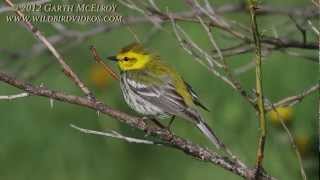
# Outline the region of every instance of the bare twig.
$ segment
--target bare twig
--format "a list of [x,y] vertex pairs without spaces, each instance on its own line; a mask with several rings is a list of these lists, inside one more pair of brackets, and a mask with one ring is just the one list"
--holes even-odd
[[[231,83],[230,82],[231,87],[232,87],[236,90],[246,99],[247,99],[250,104],[254,106],[252,107],[256,107],[256,103],[250,98],[246,92],[242,87],[239,81],[234,77],[232,73],[229,69],[226,59],[224,58],[220,49],[216,43],[210,31],[210,27],[206,25],[200,16],[197,16],[197,19],[198,17],[200,23],[206,31],[210,41],[216,52],[217,52],[219,57],[222,62],[222,67],[224,71],[227,76],[228,77],[223,79],[228,79]],[[211,14],[202,8],[200,6],[196,0],[194,2],[201,10],[202,12],[211,17],[212,20],[214,20],[222,22],[221,18],[215,18],[212,14],[214,13],[211,6],[210,6],[209,2],[206,1],[206,5],[207,9],[210,9],[207,11],[211,11]],[[225,24],[226,26],[226,23],[222,23]]]
[[91,52],[93,55],[96,62],[102,65],[102,66],[106,71],[106,72],[110,74],[114,79],[119,80],[119,78],[117,74],[109,67],[105,64],[97,52],[95,47],[93,46],[90,47]]
[[[207,53],[202,50],[199,52],[196,50],[202,49],[197,46],[197,48],[194,47],[196,46],[195,44],[187,34],[183,30],[174,20],[175,19],[171,19],[172,23],[172,26],[177,39],[178,40],[181,47],[189,54],[195,58],[195,60],[205,67],[211,72],[229,85],[235,89],[236,88],[234,84],[226,77],[224,76],[215,69],[214,66],[213,61],[217,65],[218,63],[219,67],[220,67],[224,66],[222,64],[212,59]],[[201,60],[203,58],[205,58],[207,60],[208,64],[206,63]]]
[[210,31],[210,27],[207,26],[204,22],[200,16],[198,16],[196,17],[200,20],[199,21],[205,30],[213,47],[214,47],[217,52],[220,59],[223,60],[223,56],[221,51],[214,39]]
[[[213,69],[215,65],[216,66],[220,68],[223,66],[221,63],[214,59],[206,52],[196,44],[188,34],[177,24],[176,23],[174,27],[178,30],[174,32],[179,32],[184,37],[186,42],[188,42],[188,43],[194,51],[195,52],[197,52],[197,56],[199,56],[199,59],[205,59],[210,67]],[[173,23],[175,23],[174,21]]]
[[0,96],[0,100],[11,100],[25,97],[29,96],[29,93],[19,93],[21,94],[9,95],[2,95]]
[[316,0],[311,0],[314,5],[319,8],[320,8],[320,2]]
[[157,143],[153,141],[142,139],[135,138],[131,137],[125,136],[115,131],[108,132],[104,132],[92,130],[87,129],[78,127],[78,126],[71,124],[70,123],[70,127],[71,127],[84,133],[89,134],[99,135],[113,138],[118,139],[120,139],[130,143],[148,144],[159,145],[161,145],[161,143]]
[[[225,76],[216,70],[214,65],[211,60],[213,60],[209,55],[194,43],[184,30],[176,23],[174,19],[170,16],[173,30],[178,41],[180,45],[186,52],[194,57],[197,62],[198,62],[219,78],[236,90],[255,108],[257,108],[256,106],[256,102],[250,96],[241,86],[239,82],[234,78],[232,74],[228,69],[228,67],[224,58],[222,59],[222,63],[219,62],[219,68],[223,68],[227,76]],[[207,61],[209,64],[206,63],[201,60],[201,57],[207,58]],[[215,64],[217,65],[217,61],[215,60],[214,59]],[[203,25],[205,25],[203,21]],[[169,14],[171,13],[166,13]]]
[[315,33],[315,34],[319,36],[320,34],[319,29],[316,28],[310,20],[308,20],[308,23],[311,28]]
[[[222,56],[225,57],[233,56],[237,55],[251,52],[254,48],[255,47],[250,44],[244,43],[242,43],[229,47],[221,49]],[[212,51],[215,53],[218,51],[214,50]],[[218,57],[220,56],[214,55],[212,56],[217,57]]]
[[300,53],[295,51],[283,50],[280,49],[280,52],[286,54],[290,56],[297,57],[299,57],[300,60],[309,60],[307,61],[317,63],[319,59],[318,58],[318,57],[312,55],[304,54]]
[[253,0],[248,0],[249,4],[249,8],[251,16],[251,26],[253,37],[255,43],[256,49],[255,48],[256,58],[256,88],[257,98],[258,112],[260,128],[260,136],[259,140],[257,156],[256,165],[257,170],[256,179],[259,179],[259,173],[262,169],[262,164],[264,156],[264,149],[266,138],[266,125],[265,116],[264,101],[262,83],[262,78],[261,61],[262,57],[261,56],[261,47],[260,34],[258,28],[256,17],[257,1]]
[[128,31],[132,34],[136,42],[141,43],[141,41],[136,32],[129,26],[127,26]]
[[[311,87],[305,90],[301,93],[293,96],[287,97],[273,104],[276,107],[281,107],[292,106],[300,102],[307,96],[313,93],[314,92],[319,92],[320,87],[319,84],[316,84]],[[268,107],[267,110],[269,110],[272,108]]]

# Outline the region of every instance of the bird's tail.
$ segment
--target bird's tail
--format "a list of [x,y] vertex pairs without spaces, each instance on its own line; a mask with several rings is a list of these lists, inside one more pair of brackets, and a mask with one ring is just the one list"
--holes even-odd
[[208,125],[204,121],[200,120],[201,121],[198,121],[196,125],[197,125],[197,126],[202,132],[217,148],[218,149],[223,148],[224,150],[225,146],[220,140],[219,140],[215,134]]

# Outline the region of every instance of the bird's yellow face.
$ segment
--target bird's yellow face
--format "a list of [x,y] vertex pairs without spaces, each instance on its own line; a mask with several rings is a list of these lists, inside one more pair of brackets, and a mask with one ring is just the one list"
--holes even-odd
[[121,51],[115,56],[111,56],[107,58],[109,59],[117,62],[119,66],[121,71],[136,70],[140,70],[146,67],[146,65],[151,59],[152,61],[152,55],[145,50],[141,44],[137,43],[133,43],[121,49]]
[[150,55],[133,51],[130,50],[126,52],[121,52],[117,54],[116,58],[119,66],[122,71],[132,70],[136,70],[143,69],[145,66],[150,60]]

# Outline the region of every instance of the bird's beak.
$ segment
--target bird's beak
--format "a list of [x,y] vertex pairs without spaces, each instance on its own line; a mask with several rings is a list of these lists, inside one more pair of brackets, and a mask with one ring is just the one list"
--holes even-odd
[[117,61],[119,60],[115,57],[117,56],[110,56],[106,58],[112,61]]

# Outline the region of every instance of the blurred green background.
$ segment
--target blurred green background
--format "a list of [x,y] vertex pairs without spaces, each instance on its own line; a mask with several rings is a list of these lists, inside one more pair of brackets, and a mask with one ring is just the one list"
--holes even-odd
[[[182,179],[186,180],[201,179],[242,179],[216,166],[196,160],[176,150],[162,147],[139,144],[129,144],[125,142],[103,137],[83,134],[69,127],[71,123],[84,128],[104,131],[115,130],[129,136],[144,138],[142,133],[104,115],[98,116],[96,112],[85,108],[55,101],[52,109],[48,98],[32,96],[11,101],[0,101],[0,180],[40,179],[79,180],[108,179],[120,180],[131,179],[143,180],[172,179]],[[159,31],[149,38],[146,46],[160,54],[163,59],[176,68],[195,89],[211,111],[203,113],[208,122],[234,153],[250,166],[254,166],[258,137],[258,121],[254,110],[241,96],[195,61],[191,56],[181,49],[173,36],[170,24],[164,24],[165,31]],[[11,74],[23,79],[39,71],[42,67],[51,62],[49,68],[31,83],[38,85],[43,84],[51,89],[64,91],[72,94],[83,95],[80,91],[61,71],[60,67],[52,55],[45,51],[39,55],[33,57],[30,48],[38,42],[27,30],[17,23],[6,23],[6,15],[13,15],[12,11],[0,14],[0,70]],[[102,57],[113,55],[122,47],[135,40],[127,27],[121,27],[109,32],[100,33],[79,43],[72,39],[56,46],[62,53],[67,62],[100,100],[113,107],[135,115],[123,101],[118,82],[101,72],[101,67],[96,67],[89,50],[89,46],[94,44]],[[275,51],[267,56],[263,64],[263,83],[265,95],[273,102],[297,93],[317,82],[318,70],[316,63]],[[317,92],[289,110],[292,115],[289,126],[302,152],[303,162],[309,179],[318,179],[318,154],[316,150],[317,136]],[[286,180],[301,179],[297,159],[282,128],[268,119],[268,135],[264,165],[265,169],[273,176]],[[290,19],[284,16],[262,16],[258,18],[260,28],[263,33],[272,35],[273,26],[280,36],[286,36],[290,27],[281,25]],[[176,134],[188,138],[200,144],[212,147],[205,137],[200,134],[198,130],[188,123],[177,120],[172,128]],[[211,47],[205,32],[198,24],[186,23],[179,23],[195,41],[207,50]],[[156,1],[162,10],[177,11],[191,10],[185,3],[178,1]],[[253,54],[249,53],[226,58],[233,70],[246,64],[252,60]],[[248,90],[255,88],[255,75],[254,68],[237,76],[244,87]],[[290,6],[301,7],[312,4],[307,0],[288,0],[280,2],[273,0],[260,2],[281,7]],[[221,31],[214,29],[213,34],[221,48],[237,44],[234,39],[223,36]],[[141,39],[150,34],[151,24],[145,23],[130,26]],[[244,13],[229,13],[222,16],[243,23],[249,27],[249,15]],[[38,28],[48,37],[60,33],[48,23],[36,23]],[[68,23],[64,26],[74,30],[85,31],[97,25],[91,24]],[[0,82],[0,96],[22,92]],[[124,15],[141,15],[120,5],[117,13]],[[317,57],[317,51],[290,49],[292,51]],[[211,3],[217,5],[240,2],[236,1],[217,0]],[[296,31],[289,36],[300,41],[300,33]],[[316,37],[309,32],[307,41],[315,41]],[[15,52],[22,52],[22,56],[14,57]],[[97,1],[104,3],[118,3],[114,1]],[[63,1],[53,1],[58,4]]]

